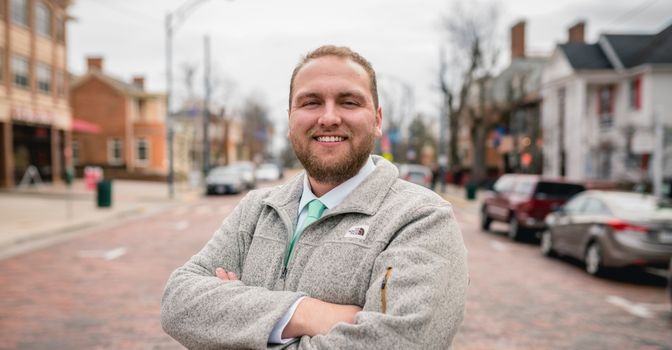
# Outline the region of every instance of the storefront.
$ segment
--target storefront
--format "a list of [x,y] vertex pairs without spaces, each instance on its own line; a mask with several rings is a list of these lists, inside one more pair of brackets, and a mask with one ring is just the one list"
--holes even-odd
[[42,114],[31,111],[13,109],[10,120],[0,123],[0,143],[3,147],[0,157],[0,186],[10,188],[32,184],[59,182],[63,177],[63,172],[69,162],[66,160],[67,140],[69,132],[55,124],[60,124],[61,118],[48,114]]

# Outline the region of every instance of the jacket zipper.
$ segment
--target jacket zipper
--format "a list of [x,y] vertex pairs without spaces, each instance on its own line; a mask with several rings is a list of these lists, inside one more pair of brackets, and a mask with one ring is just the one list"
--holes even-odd
[[[283,280],[285,279],[288,273],[288,267],[290,262],[295,254],[294,253],[296,244],[303,233],[307,228],[321,221],[325,218],[330,216],[328,213],[307,226],[303,228],[301,234],[296,237],[296,241],[294,243],[294,247],[291,252],[289,249],[291,245],[291,239],[286,242],[285,254],[285,258],[283,261],[283,267],[281,271],[280,279]],[[293,238],[293,233],[292,236]]]
[[387,284],[392,272],[392,267],[388,266],[382,281],[381,286],[381,310],[383,314],[385,314],[387,309]]

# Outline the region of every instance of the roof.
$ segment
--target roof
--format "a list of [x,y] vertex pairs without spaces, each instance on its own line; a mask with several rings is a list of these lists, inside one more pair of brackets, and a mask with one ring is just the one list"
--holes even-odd
[[599,44],[571,43],[564,44],[560,44],[559,47],[564,53],[572,67],[577,70],[592,69],[613,69],[613,66],[603,51]]
[[122,93],[130,96],[147,98],[160,97],[164,95],[160,93],[150,93],[142,89],[137,86],[123,81],[94,69],[95,70],[89,70],[86,74],[75,79],[71,84],[71,88],[77,87],[92,77],[96,77]]
[[592,70],[622,68],[630,68],[647,64],[672,64],[672,23],[660,32],[653,34],[603,34],[598,43],[593,44],[579,43],[567,43],[558,45],[567,58],[573,69],[580,70]]
[[672,63],[672,24],[671,24],[657,34],[605,34],[604,37],[612,48],[625,68],[629,68],[644,64],[668,64]]
[[546,57],[522,57],[512,60],[511,64],[496,77],[492,87],[494,96],[496,101],[501,102],[509,101],[512,98],[521,98],[521,96],[510,96],[515,84],[513,80],[522,78],[525,85],[522,87],[522,91],[527,94],[538,91],[541,85],[541,71],[550,58]]

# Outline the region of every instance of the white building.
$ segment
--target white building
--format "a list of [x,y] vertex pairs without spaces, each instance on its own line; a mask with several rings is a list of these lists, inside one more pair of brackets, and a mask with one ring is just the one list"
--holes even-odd
[[654,147],[654,114],[659,113],[666,130],[667,158],[663,176],[672,177],[672,76],[672,24],[656,34],[603,34],[596,43],[588,44],[583,40],[584,23],[580,22],[569,29],[569,42],[557,46],[549,62],[542,71],[542,124],[544,139],[544,175],[563,176],[575,180],[588,180],[637,181],[650,179],[650,162]]

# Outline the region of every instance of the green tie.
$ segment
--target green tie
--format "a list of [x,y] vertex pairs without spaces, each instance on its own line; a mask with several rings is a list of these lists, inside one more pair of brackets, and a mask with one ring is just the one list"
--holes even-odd
[[324,204],[317,199],[313,199],[308,204],[308,215],[306,219],[305,219],[301,228],[296,230],[291,240],[288,252],[285,258],[284,264],[286,269],[289,258],[293,250],[296,241],[302,232],[304,228],[319,219],[326,208]]

